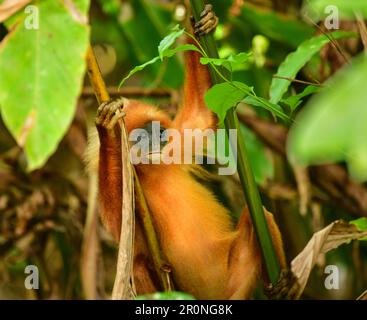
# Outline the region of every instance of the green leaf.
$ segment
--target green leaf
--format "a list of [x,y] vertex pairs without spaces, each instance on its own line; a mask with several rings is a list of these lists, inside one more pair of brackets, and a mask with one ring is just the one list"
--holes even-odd
[[195,45],[191,44],[184,44],[172,49],[168,49],[163,53],[163,57],[165,57],[169,58],[180,52],[189,51],[195,51],[201,53],[201,52]]
[[201,58],[200,59],[200,63],[204,65],[211,64],[218,66],[222,66],[227,69],[227,70],[232,71],[232,69],[231,65],[227,59],[223,58],[215,58],[203,57]]
[[367,19],[367,1],[363,0],[309,0],[306,4],[306,11],[309,15],[313,16],[314,13],[316,13],[320,16],[318,20],[322,20],[332,13],[325,10],[328,8],[332,9],[331,5],[338,9],[337,14],[338,12],[338,18],[350,18],[355,19],[355,13],[358,12],[362,14]]
[[304,90],[304,91],[296,95],[291,96],[285,99],[282,99],[281,101],[289,106],[292,112],[296,110],[298,106],[302,103],[302,99],[307,96],[311,95],[320,91],[322,89],[321,88],[317,86],[309,85]]
[[[166,49],[163,53],[162,51],[163,56],[162,57],[170,58],[179,52],[188,51],[196,51],[200,52],[200,51],[195,45],[189,44],[185,44],[173,49]],[[126,80],[136,73],[143,70],[144,69],[148,66],[153,64],[161,59],[159,56],[157,56],[146,62],[133,68],[128,74],[127,76],[122,79],[119,85],[119,88],[123,85]]]
[[172,32],[165,37],[160,43],[158,47],[158,51],[160,59],[161,59],[162,61],[165,56],[165,52],[176,42],[177,38],[178,38],[184,34],[185,30],[186,29],[180,29],[178,24],[172,30]]
[[[34,3],[39,9],[39,29],[26,29],[24,21],[27,16],[24,12],[21,13],[19,22],[12,31],[4,40],[0,47],[0,104],[2,116],[7,127],[19,145],[24,147],[28,163],[28,169],[32,170],[41,167],[55,150],[72,121],[84,77],[86,52],[89,44],[89,27],[78,17],[86,17],[89,0],[79,0],[75,2],[76,8],[72,9],[61,2],[52,0],[34,1]],[[83,11],[76,13],[82,7]]]
[[144,295],[138,296],[134,299],[137,300],[194,300],[196,299],[192,296],[188,294],[181,292],[177,292],[173,291],[171,292],[159,292],[151,294]]
[[205,101],[209,109],[216,113],[221,124],[224,121],[227,111],[238,104],[247,95],[251,92],[251,88],[244,84],[240,82],[226,82],[219,84],[215,85],[207,91],[205,97]]
[[350,224],[352,224],[356,225],[359,231],[367,231],[367,218],[365,218],[363,217],[352,221],[350,221]]
[[[158,55],[157,50],[158,45],[166,35],[171,26],[172,18],[172,11],[166,7],[155,1],[145,0],[124,1],[123,14],[126,18],[121,18],[121,15],[115,17],[120,26],[120,30],[124,37],[118,41],[125,41],[124,46],[129,48],[132,54],[134,60],[133,65],[138,64],[144,64],[145,62]],[[147,68],[144,74],[144,79],[148,84],[158,78],[162,80],[162,85],[176,89],[181,88],[184,77],[184,72],[183,67],[178,58],[174,57],[168,61],[166,65],[156,64],[152,64],[150,68]],[[99,0],[101,3],[106,1]]]
[[367,110],[365,103],[366,99],[367,67],[367,57],[363,55],[353,60],[351,66],[341,70],[322,92],[311,99],[296,119],[295,125],[291,129],[289,137],[289,158],[304,165],[343,161],[347,162],[353,176],[360,181],[367,181],[367,132],[366,128]]
[[265,99],[260,97],[251,96],[247,96],[243,101],[243,102],[253,106],[255,106],[264,108],[280,118],[285,120],[289,120],[289,117],[283,112],[281,107],[279,105],[272,103]]
[[226,58],[214,58],[202,57],[200,60],[201,64],[205,65],[209,64],[213,64],[217,66],[222,66],[226,68],[227,70],[231,71],[239,65],[243,64],[248,61],[252,54],[250,53],[245,53],[240,53],[235,55],[231,55]]
[[242,64],[248,61],[252,55],[251,51],[250,53],[241,52],[235,55],[231,55],[226,59],[230,62],[234,64]]
[[157,62],[160,58],[157,56],[146,62],[133,68],[128,74],[127,76],[122,79],[119,85],[119,88],[123,85],[126,80],[136,73],[143,70],[144,69],[148,66]]
[[289,118],[282,110],[280,106],[272,103],[263,98],[255,96],[252,88],[241,82],[235,81],[230,82],[225,82],[214,86],[208,90],[205,96],[205,101],[207,105],[212,111],[216,113],[219,119],[219,123],[222,123],[224,121],[227,111],[242,101],[248,104],[264,108],[272,113],[277,116],[285,120],[289,120]]
[[[321,35],[310,39],[302,43],[295,52],[290,53],[285,60],[279,67],[276,75],[280,77],[292,79],[296,77],[297,74],[314,55],[321,50],[323,46],[330,42],[332,38],[328,37],[325,35]],[[277,78],[273,78],[270,89],[270,101],[273,103],[278,103],[287,91],[291,83],[290,80],[281,79]],[[355,33],[337,31],[331,34],[334,39],[338,39],[355,36]]]
[[[367,231],[367,218],[362,217],[362,218],[357,219],[349,222],[352,224],[356,226],[358,230],[363,232]],[[358,239],[361,241],[367,241],[367,237],[363,237],[365,238]]]

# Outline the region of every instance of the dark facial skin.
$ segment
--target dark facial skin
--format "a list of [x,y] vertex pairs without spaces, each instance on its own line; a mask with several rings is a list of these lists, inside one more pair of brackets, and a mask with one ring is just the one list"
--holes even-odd
[[158,145],[154,142],[159,141],[160,143],[160,148],[163,148],[167,143],[165,136],[165,132],[166,128],[162,126],[159,127],[159,131],[158,129],[155,125],[154,127],[152,122],[148,122],[143,128],[148,134],[148,136],[146,137],[141,137],[149,139],[149,144],[150,150],[154,152],[155,149],[158,149]]

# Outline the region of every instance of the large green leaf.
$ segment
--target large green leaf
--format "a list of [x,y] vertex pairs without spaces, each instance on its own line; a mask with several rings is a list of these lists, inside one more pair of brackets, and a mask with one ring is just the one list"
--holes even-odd
[[[307,40],[300,45],[295,52],[290,53],[285,60],[279,67],[276,76],[284,78],[291,79],[295,78],[297,74],[314,55],[321,50],[323,46],[330,42],[332,38],[337,39],[354,36],[354,33],[344,32],[339,31],[331,34],[331,36],[321,35]],[[270,91],[270,101],[273,103],[278,103],[287,91],[292,81],[286,79],[274,78],[271,84]]]
[[70,124],[76,107],[77,99],[81,89],[85,68],[85,57],[89,41],[89,28],[85,21],[90,0],[82,0],[74,1],[72,6],[66,5],[59,1],[49,0],[42,1],[33,1],[39,10],[39,29],[26,29],[24,21],[27,15],[23,12],[21,18],[13,31],[2,42],[0,48],[0,104],[2,116],[6,125],[16,140],[25,150],[28,162],[28,169],[32,170],[41,167],[56,148]]
[[289,141],[289,155],[291,160],[305,165],[341,161],[347,161],[352,174],[357,180],[367,181],[367,130],[366,121],[367,117],[366,98],[367,68],[367,57],[364,55],[353,61],[352,65],[338,74],[320,94],[314,97],[296,119],[295,124],[290,132]]

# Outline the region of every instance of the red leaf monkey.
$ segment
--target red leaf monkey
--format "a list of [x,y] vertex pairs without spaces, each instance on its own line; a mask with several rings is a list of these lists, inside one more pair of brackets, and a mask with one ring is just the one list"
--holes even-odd
[[[162,164],[140,164],[135,166],[148,204],[164,255],[172,269],[172,275],[176,289],[189,293],[199,299],[248,299],[262,274],[261,257],[256,241],[248,210],[244,209],[237,227],[233,227],[228,211],[215,197],[210,191],[196,180],[190,171],[190,165]],[[161,127],[182,130],[186,128],[208,129],[216,127],[216,118],[206,106],[204,100],[204,94],[211,84],[207,67],[201,65],[199,53],[190,51],[185,54],[186,76],[184,88],[184,104],[173,121],[166,113],[151,105],[136,101],[124,99],[102,104],[97,111],[96,125],[99,137],[91,140],[89,156],[91,162],[99,162],[98,170],[99,176],[99,205],[104,224],[118,242],[120,233],[121,219],[121,152],[119,119],[123,113],[115,112],[124,109],[126,129],[128,133],[137,128],[147,128],[154,121],[160,121]],[[159,287],[156,283],[142,229],[137,220],[134,259],[134,277],[138,294],[158,291]],[[195,27],[195,33],[208,33],[216,27],[217,19],[210,6],[206,6],[200,22]],[[285,262],[281,236],[271,214],[267,213],[268,223],[281,264],[285,267]]]

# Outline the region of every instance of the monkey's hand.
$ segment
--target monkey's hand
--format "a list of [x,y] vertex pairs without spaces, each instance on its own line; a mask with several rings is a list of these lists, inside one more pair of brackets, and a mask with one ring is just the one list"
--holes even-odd
[[297,298],[298,287],[298,283],[296,278],[293,273],[289,270],[286,269],[281,271],[280,277],[278,281],[275,285],[270,284],[263,289],[267,297],[272,300],[293,300]]
[[214,31],[218,24],[218,18],[215,14],[213,10],[213,8],[211,4],[207,4],[204,9],[201,13],[200,16],[200,20],[196,23],[195,24],[193,19],[191,19],[193,25],[194,33],[197,36],[202,36],[211,32]]
[[108,132],[112,131],[113,132],[119,120],[125,116],[125,114],[122,110],[125,100],[124,98],[119,98],[119,99],[107,102],[102,103],[99,107],[97,111],[97,115],[95,121],[97,129],[103,131],[107,130]]

